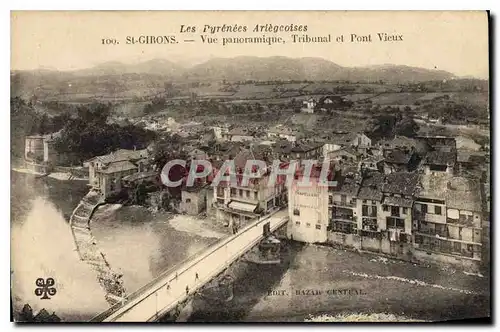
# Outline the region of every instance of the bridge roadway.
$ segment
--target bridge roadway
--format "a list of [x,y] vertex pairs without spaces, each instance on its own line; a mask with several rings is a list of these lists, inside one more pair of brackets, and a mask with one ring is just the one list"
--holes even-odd
[[[255,221],[243,228],[237,233],[215,244],[197,256],[181,263],[179,267],[165,272],[157,278],[129,296],[120,303],[118,303],[91,320],[97,322],[141,322],[154,321],[163,315],[171,311],[175,306],[183,301],[223,271],[246,252],[259,243],[264,237],[264,227],[269,222],[269,231],[273,232],[288,222],[288,212],[286,208],[274,212]],[[185,291],[188,286],[188,292]]]

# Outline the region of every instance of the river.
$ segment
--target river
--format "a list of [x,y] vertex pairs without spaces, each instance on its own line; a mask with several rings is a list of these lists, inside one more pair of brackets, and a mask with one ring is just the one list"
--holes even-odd
[[[18,311],[26,302],[36,311],[44,308],[50,312],[54,312],[65,321],[89,319],[108,307],[104,294],[97,281],[95,272],[85,263],[79,260],[72,238],[70,228],[67,221],[73,210],[88,190],[85,181],[61,181],[49,178],[36,179],[31,175],[11,172],[11,269],[13,302],[14,308]],[[110,206],[97,214],[96,219],[91,225],[93,234],[101,251],[105,254],[112,268],[122,272],[125,286],[128,293],[132,292],[148,282],[161,272],[219,240],[178,231],[170,226],[166,217],[160,214],[155,215],[143,208]],[[51,277],[55,279],[57,293],[49,299],[42,299],[34,294],[36,278],[46,278]]]
[[[228,273],[236,277],[234,299],[225,305],[215,307],[198,300],[189,321],[302,321],[311,315],[334,314],[381,313],[419,320],[447,320],[490,316],[490,297],[488,276],[480,277],[434,267],[424,267],[404,262],[390,260],[375,256],[326,247],[294,243],[289,249],[282,266],[264,266],[241,262],[236,264]],[[35,179],[31,176],[12,172],[11,191],[11,240],[12,245],[11,264],[14,307],[18,309],[25,303],[29,303],[36,311],[42,308],[53,311],[65,321],[79,321],[88,319],[107,308],[103,292],[96,279],[96,273],[85,263],[80,261],[75,251],[67,218],[88,189],[84,181],[61,181],[49,178]],[[123,272],[125,288],[129,293],[147,283],[161,272],[216,242],[217,238],[200,236],[198,232],[181,231],[172,227],[165,215],[151,213],[144,208],[132,207],[107,206],[98,212],[92,224],[92,231],[99,247],[105,254],[113,269]],[[50,300],[42,299],[34,295],[35,281],[38,277],[55,279],[57,292]]]

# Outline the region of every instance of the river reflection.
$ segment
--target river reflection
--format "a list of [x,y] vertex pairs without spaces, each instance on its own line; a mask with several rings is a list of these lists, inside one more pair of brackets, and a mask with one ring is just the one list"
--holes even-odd
[[[36,179],[30,175],[11,172],[11,261],[12,289],[14,309],[19,310],[25,303],[29,303],[35,311],[44,308],[50,312],[54,312],[65,321],[88,319],[107,308],[108,304],[104,299],[104,293],[97,281],[97,275],[91,267],[78,259],[67,220],[72,211],[88,190],[85,181],[60,181],[49,178]],[[101,210],[91,226],[99,247],[108,259],[112,268],[122,272],[128,294],[141,287],[163,271],[208,246],[218,239],[200,237],[184,232],[179,232],[169,226],[165,216],[152,214],[144,208],[108,206]],[[34,294],[35,280],[40,277],[44,278],[53,277],[56,281],[57,294],[49,300],[41,299]]]

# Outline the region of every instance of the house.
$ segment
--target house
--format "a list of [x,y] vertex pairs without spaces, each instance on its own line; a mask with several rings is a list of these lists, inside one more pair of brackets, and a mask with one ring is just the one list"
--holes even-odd
[[94,189],[100,192],[104,197],[108,197],[121,191],[122,187],[122,179],[127,176],[135,173],[145,171],[145,166],[147,162],[148,153],[147,149],[141,150],[129,150],[121,149],[106,155],[98,156],[85,161],[83,165],[89,168],[89,185]]
[[207,191],[212,190],[212,189],[209,185],[199,182],[192,186],[184,186],[181,190],[181,201],[179,207],[179,211],[186,214],[195,216],[199,214],[206,210],[207,204]]
[[332,135],[331,142],[338,146],[345,147],[353,147],[360,150],[364,152],[372,146],[372,141],[367,135],[363,133],[349,132],[339,132]]
[[314,113],[314,110],[316,106],[316,102],[315,99],[311,98],[308,99],[303,101],[303,106],[302,104],[301,112],[308,113]]
[[357,162],[358,158],[358,153],[353,148],[349,147],[345,147],[340,149],[329,152],[326,157],[327,159],[332,160],[348,162]]
[[481,145],[475,142],[473,139],[465,137],[466,136],[459,136],[455,137],[456,143],[456,147],[459,151],[460,150],[479,151],[481,149]]
[[422,189],[417,198],[414,209],[414,227],[415,231],[414,242],[414,255],[417,260],[426,260],[462,266],[475,271],[479,270],[482,254],[482,211],[479,184],[473,180],[455,176],[445,173],[421,174],[421,181]]
[[243,150],[235,156],[234,161],[237,183],[231,183],[231,181],[221,181],[218,185],[213,187],[213,200],[216,210],[216,218],[218,222],[230,227],[239,227],[244,224],[259,217],[260,215],[268,213],[278,206],[281,206],[286,200],[286,189],[284,181],[280,176],[273,186],[268,186],[270,175],[267,169],[259,169],[258,177],[250,179],[247,184],[242,183],[243,173],[248,160],[265,160],[265,156],[249,150]]
[[395,148],[397,149],[387,150],[384,151],[383,168],[384,173],[387,174],[398,172],[414,170],[414,162],[416,162],[416,156],[413,149],[405,149]]
[[54,146],[56,138],[60,136],[60,132],[43,135],[31,135],[25,137],[25,147],[24,160],[26,168],[27,168],[40,173],[49,173],[53,166],[55,166],[58,161],[58,154]]
[[254,140],[255,136],[255,131],[245,128],[238,127],[230,130],[227,135],[228,139],[233,142],[239,142],[250,141]]
[[216,126],[212,127],[215,137],[216,140],[219,141],[226,141],[230,140],[230,137],[228,135],[231,128],[231,126],[226,124],[221,126]]
[[325,142],[323,146],[323,158],[328,158],[329,153],[335,151],[339,150],[343,147],[342,146],[334,143]]
[[296,142],[297,138],[297,134],[293,130],[288,127],[281,125],[279,125],[269,129],[267,133],[267,137],[270,138],[278,138],[285,139],[291,142]]
[[323,143],[311,142],[312,143],[306,142],[300,142],[291,148],[290,155],[292,159],[306,159],[315,160],[319,159],[322,155],[323,147]]
[[318,106],[321,110],[325,111],[332,110],[342,110],[352,106],[354,104],[353,103],[345,98],[345,97],[337,95],[333,95],[331,96],[325,96],[320,98],[318,102]]
[[412,212],[414,201],[414,196],[420,191],[419,182],[419,176],[417,173],[403,172],[395,172],[385,176],[382,191],[384,198],[382,202],[382,229],[399,231],[409,236],[412,234]]
[[[390,253],[390,250],[382,250],[389,247],[387,243],[388,236],[384,237],[385,225],[382,215],[382,205],[383,197],[382,189],[384,182],[385,176],[377,171],[371,171],[367,170],[363,175],[362,181],[360,187],[357,197],[357,214],[360,216],[358,226],[360,238],[360,243],[356,245],[361,249],[376,252],[385,252]],[[385,246],[381,243],[384,239],[387,242]]]
[[381,156],[373,155],[369,155],[369,156],[360,160],[358,164],[358,170],[361,172],[369,170],[370,171],[377,171],[383,167],[383,160],[384,160]]
[[442,136],[417,136],[416,139],[423,143],[427,145],[428,148],[427,151],[436,151],[451,152],[457,150],[457,145],[456,141],[454,137]]
[[437,150],[428,152],[424,158],[423,163],[423,168],[425,173],[428,174],[439,172],[442,172],[450,174],[454,173],[454,168],[456,164],[457,158],[457,151],[445,151]]
[[423,142],[416,139],[403,136],[396,135],[393,139],[382,139],[377,142],[376,146],[381,148],[382,150],[401,149],[411,149],[412,147],[418,152],[425,152],[425,145]]
[[304,169],[298,171],[288,191],[288,207],[290,219],[288,225],[287,232],[287,236],[296,241],[310,243],[323,243],[327,242],[328,236],[329,215],[328,214],[329,209],[328,202],[328,186],[320,186],[320,180],[321,168],[314,167],[311,171],[309,180],[310,184],[306,186],[300,186],[299,183],[303,181]]
[[343,245],[351,247],[359,246],[358,229],[357,195],[360,187],[359,180],[354,177],[348,176],[343,176],[337,171],[335,178],[338,186],[329,188],[328,198],[329,212],[330,223],[329,221],[329,242]]

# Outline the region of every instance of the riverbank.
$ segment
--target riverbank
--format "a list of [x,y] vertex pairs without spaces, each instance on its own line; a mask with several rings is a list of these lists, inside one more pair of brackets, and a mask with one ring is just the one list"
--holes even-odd
[[12,171],[19,173],[27,174],[32,175],[36,177],[49,177],[57,180],[64,181],[88,181],[88,178],[74,177],[71,173],[67,172],[68,173],[62,172],[52,172],[48,174],[42,173],[37,172],[29,169],[23,168],[11,168]]

